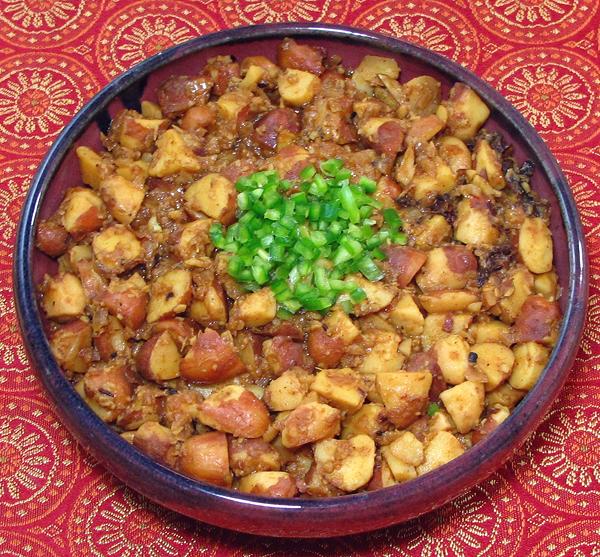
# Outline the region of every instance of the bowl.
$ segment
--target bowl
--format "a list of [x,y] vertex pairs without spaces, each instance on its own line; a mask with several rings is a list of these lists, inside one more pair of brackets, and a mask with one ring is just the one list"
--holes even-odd
[[[390,37],[348,27],[312,24],[277,24],[240,28],[203,36],[160,53],[130,69],[109,84],[84,107],[58,137],[41,164],[33,180],[23,208],[17,238],[14,274],[16,309],[28,354],[61,420],[82,446],[121,480],[156,503],[207,523],[249,533],[282,537],[322,537],[363,532],[399,523],[437,508],[483,480],[502,465],[538,425],[564,383],[575,357],[584,322],[587,299],[588,275],[583,231],[570,189],[554,158],[533,128],[498,92],[460,65],[426,49]],[[440,468],[414,480],[378,491],[321,499],[274,499],[248,495],[193,480],[157,463],[125,441],[87,407],[60,370],[50,351],[37,301],[37,287],[45,273],[53,273],[57,264],[34,247],[35,223],[52,214],[79,172],[74,149],[79,145],[100,146],[99,132],[106,130],[112,116],[122,107],[139,108],[140,98],[153,100],[156,87],[170,75],[191,73],[213,55],[221,54],[274,56],[276,45],[284,36],[327,47],[330,53],[341,55],[346,65],[355,67],[365,54],[393,55],[399,62],[404,80],[427,72],[441,81],[444,95],[454,81],[468,83],[484,100],[493,112],[485,127],[502,132],[512,144],[518,161],[529,159],[537,165],[532,187],[550,203],[556,267],[563,290],[560,304],[564,315],[557,343],[546,369],[532,390],[498,429],[463,455]]]

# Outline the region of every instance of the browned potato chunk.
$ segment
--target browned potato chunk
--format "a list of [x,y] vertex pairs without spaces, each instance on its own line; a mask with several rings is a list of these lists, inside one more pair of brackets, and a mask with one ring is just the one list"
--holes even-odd
[[310,388],[328,401],[333,406],[349,412],[355,412],[362,406],[366,393],[360,374],[349,368],[342,368],[340,369],[325,369],[317,373],[316,377]]
[[433,375],[429,372],[381,372],[376,374],[376,387],[386,408],[386,415],[391,422],[399,428],[408,426],[423,414],[427,402]]
[[521,344],[516,345],[513,350],[514,356],[514,367],[509,380],[510,384],[513,388],[526,391],[532,389],[548,361],[550,353],[549,349],[536,342],[526,342]]
[[431,115],[423,116],[413,121],[407,133],[406,138],[406,143],[413,143],[426,142],[430,140],[444,128],[444,122],[434,114],[429,114]]
[[43,295],[42,306],[48,318],[60,320],[65,320],[82,315],[84,311],[88,301],[81,282],[78,277],[70,273],[66,273],[55,277],[46,277],[42,289]]
[[326,404],[315,402],[310,402],[299,406],[292,411],[286,419],[282,430],[281,437],[282,443],[284,447],[289,448],[299,447],[305,444],[333,437],[338,434],[340,427],[340,420],[341,416],[340,411]]
[[457,216],[454,226],[454,235],[455,239],[463,243],[475,246],[484,246],[494,244],[498,237],[498,231],[492,223],[489,211],[484,201],[478,198],[472,198],[468,199],[464,199],[458,203],[457,210]]
[[534,284],[535,292],[544,296],[548,301],[556,301],[558,292],[558,278],[556,272],[553,271],[534,276]]
[[323,319],[323,323],[327,329],[329,335],[334,338],[339,338],[345,346],[349,345],[360,335],[360,331],[357,326],[353,323],[351,318],[339,307],[336,307]]
[[439,139],[438,146],[438,152],[440,156],[450,168],[454,174],[461,170],[468,170],[472,168],[471,153],[465,143],[456,137],[450,136],[444,136]]
[[144,253],[142,245],[133,232],[124,226],[119,224],[106,228],[95,236],[92,242],[92,247],[96,261],[101,268],[108,272],[119,274],[132,268],[143,261]]
[[280,470],[281,464],[281,458],[276,448],[262,439],[229,438],[229,450],[230,466],[235,476],[242,477],[258,471],[276,471]]
[[533,276],[526,269],[518,268],[512,274],[512,284],[508,291],[510,294],[499,301],[497,305],[500,316],[503,322],[508,324],[513,323],[520,313],[525,302],[533,290]]
[[191,213],[200,212],[227,225],[231,224],[235,220],[236,200],[236,191],[232,182],[225,177],[219,174],[211,173],[190,185],[184,195],[184,199],[186,207]]
[[122,280],[117,278],[113,279],[102,297],[102,301],[109,312],[120,319],[124,325],[134,330],[139,328],[145,321],[148,300],[147,287],[145,282],[137,272],[126,280]]
[[391,322],[401,333],[411,336],[420,335],[423,331],[425,319],[410,293],[403,293],[390,311],[389,316]]
[[434,313],[426,316],[424,326],[422,337],[421,336],[423,349],[427,350],[433,347],[438,340],[452,334],[460,334],[467,330],[474,316],[467,313]]
[[62,218],[62,224],[67,231],[74,239],[79,240],[89,233],[98,230],[102,225],[105,219],[106,215],[104,204],[98,195],[92,190],[85,188],[69,188],[63,203],[64,212]]
[[89,185],[93,188],[98,188],[105,172],[106,172],[106,164],[100,155],[88,147],[84,146],[78,146],[76,152],[79,162],[79,166],[83,183]]
[[143,187],[134,183],[119,175],[113,175],[103,180],[100,184],[99,189],[100,193],[110,212],[115,219],[122,224],[128,224],[132,222],[142,205],[145,194]]
[[440,398],[455,424],[459,433],[466,433],[475,428],[479,421],[484,405],[485,389],[481,383],[470,381],[466,381],[462,383],[444,391],[440,394]]
[[257,291],[241,297],[235,301],[231,311],[230,320],[237,330],[247,327],[259,327],[268,324],[274,319],[276,314],[277,304],[275,297],[272,291],[268,286]]
[[446,382],[454,385],[462,383],[465,379],[465,375],[469,369],[469,353],[470,351],[468,343],[458,335],[452,334],[435,342],[435,351],[437,358],[437,363]]
[[485,402],[486,406],[490,407],[496,405],[500,405],[505,406],[510,409],[514,408],[516,405],[527,393],[526,391],[515,389],[508,382],[501,385],[497,388],[486,395]]
[[372,86],[381,84],[380,74],[395,80],[400,76],[400,69],[396,61],[391,58],[370,55],[366,55],[354,71],[352,79],[357,89],[365,93],[371,94],[373,90]]
[[169,129],[160,136],[156,143],[157,148],[153,155],[153,158],[149,170],[149,175],[153,177],[163,177],[168,176],[182,172],[192,173],[197,172],[202,168],[198,158],[186,144],[180,132],[175,129]]
[[320,81],[318,77],[310,72],[294,69],[288,69],[278,77],[277,84],[280,95],[283,102],[291,106],[298,107],[302,106],[310,102],[314,98],[320,87]]
[[86,372],[91,362],[92,356],[92,328],[90,324],[80,320],[76,320],[63,325],[51,333],[50,340],[50,344],[52,352],[60,366],[65,370],[71,372],[82,373]]
[[448,124],[451,134],[464,141],[473,138],[487,119],[490,113],[489,109],[477,94],[469,87],[461,83],[456,83],[450,91],[449,99],[446,104],[449,113]]
[[519,235],[518,251],[523,261],[529,270],[534,273],[546,273],[552,271],[553,253],[553,243],[551,233],[545,222],[539,217],[526,218],[520,228]]
[[201,256],[208,256],[211,254],[213,247],[209,234],[209,230],[213,222],[213,219],[199,219],[188,223],[183,226],[179,240],[177,244],[177,251],[182,260],[185,260]]
[[435,469],[447,463],[463,454],[465,450],[461,443],[452,433],[445,431],[439,431],[426,443],[424,453],[425,458],[424,463],[417,467],[417,471],[418,475],[422,475]]
[[379,433],[390,426],[385,417],[385,410],[383,404],[373,403],[369,403],[363,405],[357,412],[346,417],[343,423],[343,428],[341,436],[344,440],[360,434],[365,434],[373,438]]
[[232,477],[229,467],[229,459],[227,439],[226,434],[219,432],[210,432],[204,434],[192,436],[183,442],[178,463],[178,467],[183,473],[196,479],[220,486],[231,487]]
[[471,433],[471,437],[473,445],[479,442],[493,431],[510,416],[510,411],[506,406],[497,405],[490,408],[486,416],[482,421],[479,427]]
[[179,368],[181,357],[177,346],[175,342],[168,331],[156,334],[144,343],[136,356],[136,363],[137,369],[142,376],[149,380],[158,382],[170,380],[179,376]]
[[173,466],[176,460],[174,448],[176,444],[176,439],[172,432],[167,428],[154,421],[149,421],[142,424],[134,433],[132,441],[133,445],[147,454],[152,458],[168,465]]
[[505,185],[500,158],[497,153],[493,150],[491,146],[487,140],[480,139],[477,143],[474,150],[475,164],[475,171],[479,174],[495,189],[502,189]]
[[476,368],[485,374],[487,378],[485,386],[486,391],[491,391],[507,380],[512,371],[515,358],[512,351],[505,345],[497,343],[488,342],[473,345],[470,350],[477,355]]
[[354,306],[354,314],[358,316],[374,313],[383,309],[391,303],[396,293],[396,288],[381,282],[373,282],[368,280],[360,275],[353,275],[349,278],[365,291],[367,298],[362,302]]
[[214,330],[206,328],[203,333],[199,333],[194,343],[180,364],[180,372],[182,377],[189,381],[201,383],[219,383],[246,372],[246,367],[235,350],[229,333],[225,333],[221,336]]
[[478,295],[475,291],[461,290],[443,290],[421,295],[418,298],[423,308],[429,313],[441,313],[459,311],[478,311],[481,306]]
[[242,492],[269,497],[294,497],[297,492],[296,484],[292,476],[286,472],[272,471],[259,471],[242,478],[239,484],[239,490]]
[[284,411],[291,411],[300,405],[308,392],[313,377],[300,368],[294,368],[284,372],[281,376],[271,381],[265,389],[264,400],[267,405],[271,410],[279,412]]
[[422,464],[424,460],[424,448],[422,443],[416,438],[414,434],[408,431],[404,431],[401,435],[394,440],[390,445],[385,446],[381,449],[381,453],[395,479],[399,482],[403,482],[417,477],[416,467]]
[[470,249],[465,246],[445,246],[430,250],[427,255],[427,260],[417,276],[416,281],[419,287],[424,291],[447,289],[463,289],[467,283],[475,278],[477,270],[477,260]]
[[371,374],[383,371],[390,372],[400,370],[404,362],[404,356],[399,351],[400,337],[394,332],[376,329],[365,335],[369,339],[372,346],[361,362],[357,369],[361,374]]
[[231,120],[235,120],[239,114],[251,101],[251,96],[248,91],[241,90],[225,92],[217,101],[217,105],[222,116],[226,119]]
[[362,434],[346,440],[327,439],[316,444],[314,450],[315,461],[318,467],[329,482],[342,491],[349,492],[355,491],[368,483],[373,475],[375,460],[375,443],[369,436]]
[[199,418],[202,423],[214,429],[232,434],[236,437],[254,438],[261,437],[266,431],[270,423],[269,413],[264,403],[251,392],[238,385],[228,385],[210,395],[210,396],[201,403]]
[[190,271],[182,269],[175,269],[165,273],[152,282],[150,293],[150,298],[148,309],[147,322],[152,323],[160,319],[182,313],[186,310],[187,305],[190,301],[192,294],[192,280]]
[[141,112],[142,116],[146,119],[163,119],[163,114],[161,108],[155,103],[144,99],[141,103]]
[[208,286],[205,291],[202,299],[194,299],[191,304],[189,310],[190,317],[199,323],[207,326],[213,324],[217,324],[224,325],[227,321],[227,306],[225,296],[222,287],[217,282]]
[[483,321],[473,324],[469,329],[469,333],[476,344],[491,342],[507,345],[511,344],[511,341],[509,336],[510,330],[507,324],[497,320],[492,320],[488,321]]
[[403,87],[410,113],[417,116],[425,116],[435,113],[441,100],[441,83],[432,77],[427,75],[418,76],[404,83]]
[[100,417],[105,421],[111,422],[115,420],[118,416],[128,405],[133,394],[133,388],[127,376],[127,368],[125,364],[122,360],[115,360],[105,364],[97,364],[89,368],[83,380],[83,384],[86,397],[91,400],[105,411]]
[[159,131],[167,126],[169,122],[165,119],[150,119],[137,117],[132,112],[126,112],[121,120],[121,124],[119,128],[118,140],[121,146],[132,151],[147,152],[151,150],[154,144]]

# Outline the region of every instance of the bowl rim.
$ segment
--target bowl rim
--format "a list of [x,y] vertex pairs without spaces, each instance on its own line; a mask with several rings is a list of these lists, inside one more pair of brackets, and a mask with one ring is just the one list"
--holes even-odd
[[[574,361],[584,325],[588,286],[588,267],[583,229],[570,188],[554,157],[536,131],[516,109],[485,81],[457,63],[427,49],[390,36],[348,26],[307,23],[278,23],[235,28],[201,36],[157,54],[133,67],[109,83],[80,110],[58,136],[38,168],[24,203],[18,228],[13,267],[13,278],[17,315],[29,357],[61,419],[78,441],[120,479],[150,499],[211,524],[263,535],[315,537],[355,533],[379,528],[412,518],[438,507],[480,482],[503,464],[539,424],[564,383]],[[194,480],[156,462],[130,445],[92,412],[75,391],[54,360],[40,318],[32,269],[35,227],[46,192],[65,155],[98,113],[118,95],[153,71],[183,57],[207,48],[242,42],[286,37],[345,41],[412,58],[470,86],[517,131],[540,162],[539,172],[544,172],[558,202],[568,244],[569,285],[563,285],[566,307],[556,346],[546,367],[535,386],[494,433],[461,456],[431,473],[389,488],[331,498],[309,499],[276,499],[249,495]],[[241,509],[251,510],[240,522]],[[335,526],[331,526],[332,513],[336,513]],[[132,479],[131,468],[139,471]],[[467,459],[471,465],[463,469]],[[409,501],[411,509],[403,508]]]

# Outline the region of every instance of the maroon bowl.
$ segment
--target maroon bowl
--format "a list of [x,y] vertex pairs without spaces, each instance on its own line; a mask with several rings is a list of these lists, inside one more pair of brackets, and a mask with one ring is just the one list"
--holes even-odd
[[[396,39],[353,28],[312,24],[280,24],[240,28],[200,37],[152,57],[114,80],[86,105],[61,134],[38,169],[24,206],[18,233],[14,271],[16,306],[28,353],[62,421],[86,450],[129,486],[162,505],[208,523],[240,531],[277,537],[321,537],[362,532],[402,522],[437,508],[483,480],[503,464],[540,422],[564,383],[575,357],[584,321],[587,302],[588,274],[583,231],[568,184],[550,152],[533,128],[501,95],[465,68],[433,52]],[[99,134],[122,107],[139,108],[140,99],[154,100],[156,87],[172,74],[191,74],[216,54],[231,54],[241,58],[255,53],[274,57],[276,46],[284,36],[326,47],[330,53],[340,55],[346,65],[355,67],[366,53],[395,57],[401,65],[403,80],[426,73],[440,79],[445,94],[456,80],[468,84],[484,99],[492,112],[487,128],[501,132],[512,143],[517,161],[532,160],[536,166],[532,187],[550,203],[556,267],[564,293],[559,301],[564,315],[557,344],[537,384],[499,428],[465,454],[438,469],[409,482],[373,492],[319,499],[275,499],[248,495],[193,480],[155,462],[134,448],[94,415],[65,378],[50,351],[36,297],[36,288],[45,274],[55,272],[57,264],[34,247],[35,223],[55,212],[66,188],[80,180],[75,148],[80,144],[100,148]]]

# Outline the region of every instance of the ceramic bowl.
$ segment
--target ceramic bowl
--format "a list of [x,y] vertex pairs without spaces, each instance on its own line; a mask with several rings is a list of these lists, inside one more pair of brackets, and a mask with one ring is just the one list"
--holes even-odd
[[[281,537],[322,537],[361,532],[396,524],[435,509],[475,485],[501,466],[541,421],[567,377],[577,350],[585,316],[588,277],[583,233],[573,198],[563,174],[543,141],[517,110],[489,85],[458,64],[418,46],[362,30],[330,25],[304,24],[280,24],[240,28],[203,36],[161,53],[137,65],[110,83],[75,116],[50,149],[32,182],[20,219],[14,267],[16,306],[25,344],[32,363],[62,421],[84,448],[125,483],[157,503],[204,522],[244,532]],[[463,455],[431,473],[400,485],[377,491],[324,499],[277,499],[252,496],[195,481],[153,461],[117,435],[88,408],[64,376],[50,351],[37,301],[37,287],[45,273],[54,273],[57,264],[34,247],[35,223],[53,213],[61,201],[64,190],[78,181],[79,171],[74,149],[79,145],[100,146],[99,132],[106,129],[112,116],[123,107],[138,108],[141,99],[153,100],[157,86],[172,74],[191,74],[209,58],[219,54],[231,54],[241,58],[254,53],[274,57],[276,46],[284,36],[326,47],[330,53],[340,55],[347,66],[355,67],[366,53],[396,57],[402,69],[402,80],[423,74],[433,75],[442,82],[444,95],[455,81],[465,82],[476,91],[493,111],[486,127],[500,131],[513,146],[517,160],[530,159],[537,165],[532,187],[550,203],[555,262],[563,292],[560,302],[564,316],[556,349],[537,384],[497,430]]]

